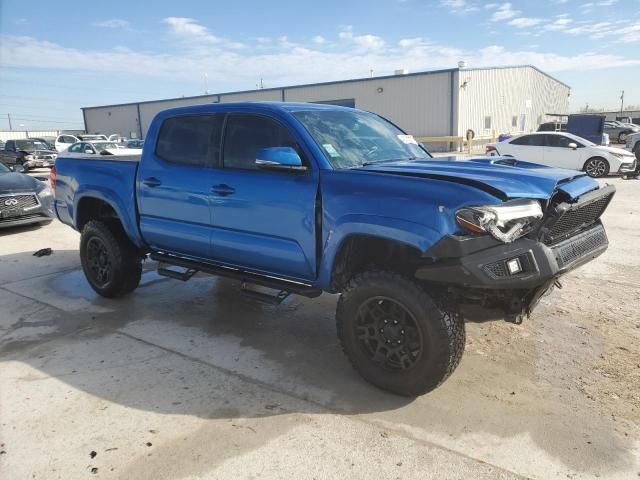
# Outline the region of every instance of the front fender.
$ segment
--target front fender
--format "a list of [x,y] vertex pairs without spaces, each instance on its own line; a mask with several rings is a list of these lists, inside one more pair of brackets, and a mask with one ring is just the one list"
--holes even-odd
[[400,242],[412,247],[416,248],[422,252],[428,249],[442,237],[441,233],[421,224],[396,218],[362,214],[350,214],[341,217],[327,233],[323,248],[322,260],[318,277],[318,286],[327,291],[331,292],[331,275],[335,258],[346,239],[354,235],[363,235]]

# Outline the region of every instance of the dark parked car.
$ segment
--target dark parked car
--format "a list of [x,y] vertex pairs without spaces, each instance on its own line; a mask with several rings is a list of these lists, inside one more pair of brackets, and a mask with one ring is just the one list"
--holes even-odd
[[610,140],[613,142],[621,143],[625,143],[628,135],[639,132],[640,128],[633,126],[629,126],[617,121],[605,121],[604,126],[604,132],[609,134]]
[[52,191],[48,185],[28,175],[13,171],[0,161],[0,228],[32,224],[47,224],[51,222],[55,215],[53,208],[53,196]]
[[138,139],[131,139],[126,142],[126,148],[133,149],[142,149],[144,145],[144,140]]
[[8,166],[14,166],[18,169],[26,171],[32,168],[41,167],[52,167],[57,156],[57,152],[48,144],[42,140],[34,139],[20,139],[18,140],[8,140],[2,150],[0,150],[0,160]]

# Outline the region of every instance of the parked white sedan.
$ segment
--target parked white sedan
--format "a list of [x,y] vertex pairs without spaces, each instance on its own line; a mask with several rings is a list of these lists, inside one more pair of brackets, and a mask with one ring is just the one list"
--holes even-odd
[[142,149],[132,149],[120,148],[115,142],[101,141],[83,141],[72,144],[66,151],[65,157],[83,157],[91,154],[114,155],[139,155],[142,153]]
[[501,142],[489,144],[486,148],[487,155],[494,156],[512,156],[520,160],[556,167],[585,171],[589,176],[597,178],[612,173],[624,174],[635,170],[635,155],[623,149],[597,145],[583,138],[565,132],[537,132],[512,137]]

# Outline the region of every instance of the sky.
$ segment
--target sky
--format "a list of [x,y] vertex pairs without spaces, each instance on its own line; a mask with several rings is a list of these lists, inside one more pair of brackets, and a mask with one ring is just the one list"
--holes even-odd
[[11,115],[14,129],[83,128],[81,107],[253,89],[262,81],[265,88],[355,78],[391,74],[402,67],[412,72],[454,67],[463,59],[469,67],[532,64],[571,86],[571,111],[585,107],[619,109],[621,91],[625,90],[625,105],[640,105],[640,0],[532,0],[505,2],[466,0],[373,0],[219,1],[170,1],[138,2],[115,0],[108,2],[67,1],[55,3],[32,0],[0,0],[0,130],[8,129],[7,113]]

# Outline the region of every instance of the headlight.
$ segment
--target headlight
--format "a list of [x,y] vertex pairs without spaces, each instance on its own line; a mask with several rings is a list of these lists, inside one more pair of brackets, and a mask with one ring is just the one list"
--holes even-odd
[[29,161],[34,159],[35,158],[34,155],[32,155],[28,154],[24,156],[24,160],[25,160]]
[[495,238],[505,243],[509,243],[528,233],[543,215],[542,209],[539,202],[533,200],[517,199],[497,205],[464,207],[456,212],[456,221],[463,227],[475,233],[486,232],[490,234]]
[[37,191],[37,195],[42,198],[45,198],[53,196],[53,192],[51,188],[47,185],[43,183],[43,187],[39,190]]

